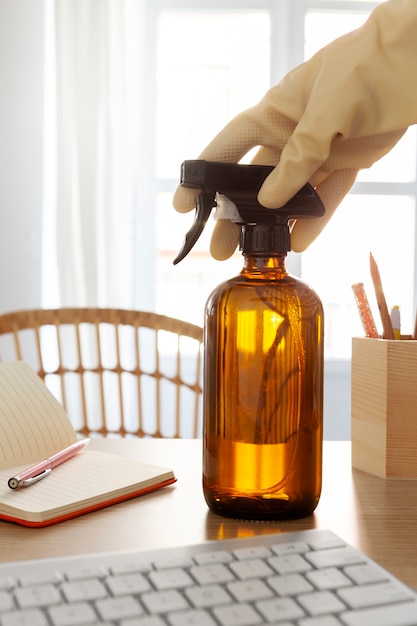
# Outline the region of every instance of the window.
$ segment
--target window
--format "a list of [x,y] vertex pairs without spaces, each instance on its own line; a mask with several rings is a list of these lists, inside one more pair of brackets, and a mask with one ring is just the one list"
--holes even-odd
[[[157,175],[157,308],[202,324],[205,301],[211,289],[221,281],[239,272],[242,262],[238,251],[229,262],[216,262],[208,253],[210,232],[208,227],[190,256],[177,267],[171,266],[193,217],[176,214],[171,208],[172,193],[178,181],[180,164],[184,159],[195,158],[208,141],[238,112],[258,101],[269,87],[296,64],[336,37],[361,25],[377,2],[339,1],[300,3],[280,3],[280,10],[274,2],[224,0],[221,5],[195,0],[190,9],[190,3],[162,2],[155,8],[157,63],[156,165]],[[363,333],[351,288],[354,282],[364,282],[372,305],[372,287],[369,283],[369,251],[373,253],[379,265],[389,304],[400,306],[405,333],[412,328],[414,313],[414,275],[416,172],[416,133],[413,127],[391,153],[369,170],[361,172],[354,188],[319,239],[302,255],[290,255],[289,268],[312,285],[322,298],[326,311],[326,355],[329,360],[350,358],[351,336]],[[278,66],[277,57],[286,61]]]
[[[181,161],[196,158],[208,142],[235,114],[254,104],[291,69],[333,39],[361,25],[378,2],[355,0],[279,0],[149,0],[148,7],[153,17],[152,43],[155,57],[155,89],[148,94],[155,106],[154,126],[148,128],[150,143],[156,138],[155,170],[156,246],[156,309],[202,324],[205,302],[212,288],[241,270],[242,260],[239,251],[227,262],[217,262],[209,256],[210,227],[204,233],[188,258],[175,268],[172,264],[194,216],[177,214],[172,208],[172,195],[178,183]],[[350,371],[351,337],[364,334],[350,286],[357,282],[364,282],[380,331],[377,308],[370,279],[369,252],[373,253],[379,267],[388,304],[400,306],[404,333],[412,331],[417,300],[415,268],[417,255],[415,214],[417,193],[416,170],[416,130],[413,126],[392,151],[370,169],[360,173],[354,186],[317,242],[301,255],[289,253],[288,270],[312,285],[322,299],[325,309],[326,364],[325,369],[325,438],[346,439],[350,437]]]
[[235,115],[261,98],[270,84],[270,46],[271,17],[269,12],[256,10],[228,10],[225,2],[225,10],[212,10],[207,6],[200,9],[179,11],[160,10],[157,22],[157,170],[159,190],[157,197],[157,229],[158,269],[157,309],[202,325],[204,304],[211,290],[224,279],[237,273],[241,265],[241,257],[239,253],[230,262],[222,263],[212,260],[208,252],[211,231],[207,228],[192,253],[180,266],[173,268],[172,261],[180,250],[184,236],[190,226],[193,216],[181,216],[172,210],[172,193],[178,181],[181,162],[188,158],[195,158],[202,147]]
[[[414,285],[416,147],[416,128],[412,127],[392,151],[368,170],[362,170],[353,189],[343,202],[319,239],[301,257],[301,275],[307,282],[311,283],[321,296],[326,310],[326,354],[328,358],[349,358],[351,351],[351,336],[364,334],[352,297],[351,284],[363,281],[375,316],[378,330],[382,331],[369,270],[369,252],[373,253],[380,270],[387,300],[390,306],[399,304],[404,332],[412,332],[414,321]],[[332,12],[309,10],[305,17],[305,58],[309,57],[318,49],[342,33],[359,27],[369,12],[358,10],[359,3],[355,2],[350,10],[337,10],[337,5]]]

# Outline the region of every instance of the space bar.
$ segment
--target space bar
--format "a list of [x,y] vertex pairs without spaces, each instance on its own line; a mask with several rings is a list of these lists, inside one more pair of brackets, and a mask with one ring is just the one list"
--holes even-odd
[[417,622],[417,601],[403,603],[392,605],[388,605],[376,608],[370,608],[346,612],[340,615],[340,617],[346,626],[414,626]]

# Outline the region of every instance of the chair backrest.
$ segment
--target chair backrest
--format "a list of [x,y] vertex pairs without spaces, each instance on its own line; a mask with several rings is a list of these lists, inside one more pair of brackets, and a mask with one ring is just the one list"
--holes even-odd
[[203,331],[201,327],[184,321],[150,312],[105,308],[63,308],[26,310],[0,315],[0,361],[25,361],[33,368],[63,405],[76,431],[84,436],[106,436],[201,437],[201,370]]

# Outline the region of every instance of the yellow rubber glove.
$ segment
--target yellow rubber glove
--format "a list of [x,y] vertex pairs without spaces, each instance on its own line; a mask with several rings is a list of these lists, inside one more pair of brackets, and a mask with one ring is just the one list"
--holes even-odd
[[[258,195],[259,202],[266,207],[275,208],[282,206],[308,181],[315,187],[326,208],[323,218],[298,220],[292,230],[292,250],[302,251],[318,236],[354,182],[359,170],[368,167],[392,149],[410,124],[417,123],[417,0],[391,0],[378,6],[362,27],[332,42],[307,61],[288,73],[280,83],[269,91],[259,104],[238,115],[215,137],[198,158],[217,161],[239,162],[252,147],[260,147],[252,162],[277,166],[264,183]],[[237,245],[240,227],[227,220],[218,220],[213,233],[210,250],[213,257],[222,260],[232,255]],[[181,212],[186,212],[195,207],[195,190],[178,188],[174,196],[174,207]]]

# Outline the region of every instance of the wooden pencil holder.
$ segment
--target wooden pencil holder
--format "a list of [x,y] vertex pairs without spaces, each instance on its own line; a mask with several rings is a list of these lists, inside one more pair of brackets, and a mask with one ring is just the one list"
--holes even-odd
[[361,337],[352,339],[351,424],[352,452],[352,463],[353,467],[383,478],[417,479],[417,340],[389,340]]

